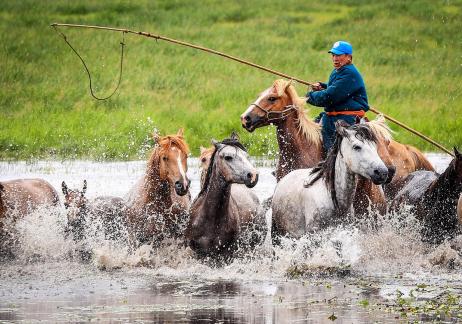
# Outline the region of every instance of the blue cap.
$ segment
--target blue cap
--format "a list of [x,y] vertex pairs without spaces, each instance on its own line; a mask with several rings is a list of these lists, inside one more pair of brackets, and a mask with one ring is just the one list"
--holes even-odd
[[343,41],[338,41],[333,44],[332,49],[327,53],[331,53],[335,55],[347,54],[352,55],[353,49],[351,44],[347,42]]

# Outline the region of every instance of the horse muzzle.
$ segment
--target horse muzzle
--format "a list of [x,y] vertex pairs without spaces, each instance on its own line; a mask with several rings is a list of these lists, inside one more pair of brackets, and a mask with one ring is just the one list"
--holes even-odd
[[257,184],[259,176],[258,172],[250,172],[248,173],[247,173],[245,182],[244,183],[248,188],[252,188]]
[[385,183],[385,184],[389,184],[393,179],[394,176],[396,172],[396,167],[394,166],[390,166],[386,168],[388,168],[388,174],[387,179]]
[[389,175],[389,173],[388,168],[378,168],[374,169],[372,176],[371,174],[371,179],[374,184],[377,185],[385,184],[388,179]]
[[257,128],[261,126],[263,126],[264,122],[262,118],[256,115],[252,116],[249,114],[245,113],[241,115],[241,121],[242,127],[248,131],[248,132],[252,132]]
[[183,196],[187,194],[188,193],[191,181],[188,179],[185,180],[187,181],[176,181],[174,187],[175,187],[175,191],[179,196]]

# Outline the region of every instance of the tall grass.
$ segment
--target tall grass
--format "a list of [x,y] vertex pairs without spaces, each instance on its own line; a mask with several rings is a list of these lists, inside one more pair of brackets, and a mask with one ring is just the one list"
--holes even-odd
[[[462,43],[461,39],[462,1],[333,1],[289,0],[283,4],[279,1],[137,1],[25,1],[0,1],[0,159],[57,158],[127,159],[142,158],[151,144],[150,134],[155,128],[162,134],[176,132],[179,127],[185,127],[185,136],[196,156],[200,145],[208,145],[211,138],[222,138],[237,129],[252,154],[271,155],[277,151],[274,129],[268,127],[249,134],[240,128],[239,116],[260,91],[270,86],[275,76],[217,57],[190,49],[131,35],[125,37],[126,48],[123,78],[120,90],[109,101],[97,102],[88,95],[88,80],[79,60],[49,26],[53,21],[123,27],[160,34],[213,48],[284,72],[306,80],[326,80],[331,70],[331,62],[327,51],[335,40],[349,40],[355,47],[354,61],[366,80],[370,104],[449,147],[454,146],[462,147],[461,108]],[[121,34],[90,30],[62,29],[87,62],[92,73],[97,94],[101,96],[111,92],[117,81]],[[397,140],[414,145],[425,151],[436,151],[434,147],[405,131],[394,127]],[[305,86],[297,85],[299,94],[305,93]],[[318,114],[318,108],[311,107],[311,115]]]

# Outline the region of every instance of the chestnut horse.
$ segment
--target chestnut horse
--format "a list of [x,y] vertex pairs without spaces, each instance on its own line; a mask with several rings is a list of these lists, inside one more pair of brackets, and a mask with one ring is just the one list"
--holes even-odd
[[425,241],[432,243],[440,243],[444,240],[453,237],[458,233],[457,201],[460,197],[462,190],[462,156],[455,147],[454,149],[455,157],[444,172],[440,174],[430,171],[417,171],[409,175],[404,181],[405,185],[398,193],[392,203],[392,208],[396,209],[401,205],[405,204],[413,206],[417,218],[422,221],[423,227],[423,237]]
[[189,190],[190,182],[186,174],[187,170],[187,160],[189,149],[183,137],[183,130],[179,129],[178,134],[161,137],[154,135],[155,147],[149,159],[144,177],[138,181],[129,193],[126,211],[128,226],[134,239],[141,243],[160,240],[163,236],[179,236],[185,224],[190,203],[190,194]]
[[260,240],[252,236],[249,242],[243,238],[247,231],[252,229],[252,225],[258,225],[261,220],[257,218],[259,210],[259,202],[257,196],[248,190],[244,190],[234,184],[244,184],[249,188],[255,186],[258,180],[258,172],[250,163],[245,149],[235,135],[231,137],[220,142],[214,142],[214,147],[200,193],[191,206],[190,217],[186,233],[186,239],[192,249],[202,256],[207,255],[217,256],[234,252],[237,247],[236,243],[241,240],[251,244],[255,244],[252,239]]
[[41,206],[59,206],[59,196],[55,189],[46,181],[42,179],[18,179],[14,180],[4,181],[0,182],[0,255],[4,252],[8,254],[12,243],[10,229],[6,228],[7,224],[12,226],[17,220]]
[[[275,124],[279,150],[279,159],[276,172],[276,176],[278,181],[290,172],[297,169],[315,167],[324,155],[319,124],[311,121],[307,118],[304,111],[305,99],[298,96],[294,87],[290,81],[277,79],[271,87],[263,91],[241,116],[241,124],[247,131],[252,132],[257,128],[267,126],[271,124]],[[402,178],[414,171],[423,169],[433,171],[434,169],[428,161],[417,149],[410,146],[401,144],[390,139],[387,150],[399,176],[392,179],[390,184],[391,194],[400,188]]]
[[111,196],[100,196],[90,201],[85,195],[87,187],[87,182],[85,179],[82,190],[74,189],[69,189],[64,181],[62,183],[62,189],[64,196],[64,204],[67,211],[67,225],[65,231],[67,235],[71,235],[75,241],[79,241],[85,239],[91,222],[99,222],[97,230],[101,230],[104,234],[105,238],[113,240],[122,240],[126,238],[126,223],[124,217],[125,205],[122,198]]
[[358,174],[378,185],[385,183],[389,177],[389,170],[380,158],[377,151],[377,145],[378,139],[367,123],[349,126],[337,121],[336,126],[336,139],[333,147],[329,152],[326,160],[315,168],[294,170],[286,176],[277,184],[272,202],[273,216],[272,236],[287,235],[298,239],[305,234],[340,224],[348,224],[351,220],[354,193],[360,182],[356,181]]

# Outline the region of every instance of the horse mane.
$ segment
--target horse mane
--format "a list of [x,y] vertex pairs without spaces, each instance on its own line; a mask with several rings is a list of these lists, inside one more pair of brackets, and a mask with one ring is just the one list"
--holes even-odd
[[274,81],[273,86],[279,96],[281,96],[286,92],[296,109],[297,115],[298,130],[308,141],[314,143],[318,148],[321,144],[321,128],[319,124],[307,118],[306,112],[303,107],[305,106],[305,102],[304,98],[299,97],[297,93],[295,88],[292,83],[292,80],[288,81],[282,79],[278,79]]
[[197,197],[201,196],[208,188],[209,186],[215,159],[216,154],[219,150],[216,149],[217,145],[221,144],[231,146],[242,149],[243,151],[247,152],[247,150],[239,141],[239,140],[233,137],[231,137],[223,140],[214,144],[214,150],[212,156],[211,155],[209,166],[208,166],[203,185]]
[[[447,197],[451,194],[455,194],[454,198],[457,198],[462,190],[462,174],[457,174],[458,170],[457,171],[456,164],[458,159],[459,158],[455,157],[443,173],[439,175],[437,179],[433,182],[427,191],[428,194],[436,199],[441,198],[440,194]],[[458,177],[458,184],[454,180]],[[448,192],[449,189],[452,189],[452,192]]]
[[[335,167],[336,161],[344,136],[338,132],[336,132],[336,137],[334,143],[327,156],[326,160],[322,161],[311,171],[310,175],[314,175],[314,178],[305,186],[307,187],[311,185],[321,178],[324,179],[328,190],[331,194],[331,198],[336,209],[339,208],[335,187]],[[370,128],[368,124],[356,124],[348,127],[348,129],[355,131],[355,137],[362,141],[370,141],[377,143],[378,139],[374,131]]]
[[389,142],[393,139],[392,134],[393,132],[386,122],[385,119],[381,113],[377,118],[371,121],[367,122],[368,125],[372,131],[378,138],[382,138],[386,141]]

